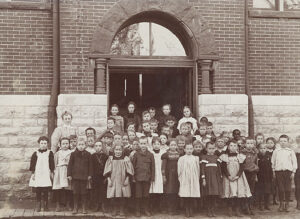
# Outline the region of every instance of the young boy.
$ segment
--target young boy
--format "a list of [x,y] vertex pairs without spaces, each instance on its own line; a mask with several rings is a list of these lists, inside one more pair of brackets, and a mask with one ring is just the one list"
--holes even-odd
[[79,140],[78,138],[77,148],[71,155],[67,171],[68,180],[72,182],[72,186],[74,199],[74,205],[73,214],[77,214],[78,210],[78,204],[80,197],[82,201],[83,214],[87,214],[86,208],[87,198],[87,187],[88,183],[91,179],[92,173],[92,166],[91,157],[90,153],[85,150],[86,145],[85,140],[84,138],[80,138]]
[[171,111],[171,105],[169,104],[164,104],[162,107],[162,114],[160,118],[159,119],[159,131],[160,129],[163,125],[164,125],[166,121],[166,117],[168,117],[170,115]]
[[289,137],[286,135],[281,135],[279,138],[280,147],[276,149],[273,153],[271,160],[272,164],[273,176],[276,177],[276,181],[278,186],[278,192],[280,204],[278,211],[282,212],[283,211],[288,212],[291,188],[291,183],[294,176],[298,167],[295,152],[289,148],[290,144],[289,141]]
[[75,135],[71,135],[70,138],[70,149],[72,152],[75,151],[77,144],[77,136]]
[[176,124],[176,120],[174,116],[166,116],[165,119],[165,125],[167,125],[170,129],[170,136],[173,138],[177,138],[175,137],[179,135],[179,132],[175,125]]
[[106,150],[105,150],[107,154],[107,156],[112,147],[113,139],[113,134],[111,132],[107,132],[103,134],[101,138],[102,143]]
[[30,167],[29,169],[32,173],[31,180],[30,178],[29,186],[35,188],[37,202],[36,207],[36,211],[40,213],[41,209],[44,211],[48,211],[48,193],[52,186],[53,172],[55,167],[54,164],[54,156],[52,151],[48,150],[48,146],[49,140],[47,137],[43,136],[38,139],[39,149],[35,152],[32,155],[30,163]]
[[158,131],[158,123],[157,119],[154,118],[153,117],[150,121],[151,132],[154,133],[156,133],[157,135]]
[[89,152],[91,155],[95,153],[96,152],[94,147],[95,143],[95,138],[94,136],[91,136],[87,137],[87,146],[85,150]]
[[100,136],[101,139],[105,133],[110,132],[113,136],[116,132],[115,127],[115,119],[111,117],[108,117],[107,120],[107,128]]
[[152,133],[151,130],[150,122],[148,121],[143,121],[142,124],[142,132],[140,133],[136,133],[137,137],[139,137],[143,136],[147,137],[148,141],[148,146],[150,150],[151,146],[152,139],[155,135],[156,137],[159,136],[155,133]]
[[85,132],[86,137],[90,137],[91,136],[95,138],[96,138],[96,130],[94,128],[90,127],[86,129]]
[[216,140],[216,149],[215,154],[218,156],[220,156],[225,153],[225,152],[227,148],[225,145],[225,142],[223,138],[222,137],[218,137]]
[[148,151],[148,142],[147,137],[144,136],[139,139],[140,148],[141,149],[136,151],[136,152],[133,156],[132,162],[134,170],[135,191],[136,195],[136,217],[140,217],[141,213],[140,212],[141,207],[140,205],[142,202],[144,208],[146,216],[151,216],[150,212],[149,211],[149,194],[150,184],[154,181],[155,177],[155,168],[154,157],[152,153]]

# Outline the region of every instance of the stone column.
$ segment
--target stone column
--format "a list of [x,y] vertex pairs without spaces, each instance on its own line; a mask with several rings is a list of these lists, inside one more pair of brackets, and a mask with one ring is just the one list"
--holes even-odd
[[106,94],[105,73],[106,75],[106,59],[96,59],[96,90],[96,94]]
[[210,73],[212,64],[212,60],[198,60],[198,67],[199,71],[197,72],[201,73],[202,79],[201,90],[201,94],[211,94],[212,92],[210,86]]

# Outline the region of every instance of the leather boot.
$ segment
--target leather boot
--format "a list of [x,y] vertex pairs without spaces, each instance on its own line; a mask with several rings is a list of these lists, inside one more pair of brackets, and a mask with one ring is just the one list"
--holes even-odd
[[59,201],[57,202],[56,203],[56,207],[55,211],[58,212],[60,212],[60,205]]
[[141,211],[140,204],[141,200],[142,199],[138,198],[136,200],[135,216],[138,217],[142,216],[141,215]]
[[82,212],[83,214],[87,214],[87,199],[86,195],[83,195],[82,198]]
[[228,207],[228,209],[227,213],[229,217],[232,217],[233,216],[232,211],[232,207]]
[[286,201],[284,206],[284,210],[285,212],[289,212],[289,201]]
[[117,215],[117,208],[116,203],[114,199],[112,199],[111,204],[112,210],[111,208],[112,212],[111,210],[111,216],[114,217]]
[[143,201],[144,205],[143,207],[145,211],[145,215],[148,217],[152,216],[151,215],[150,211],[149,210],[149,198],[144,198],[144,203]]
[[75,195],[74,193],[74,207],[72,213],[73,214],[77,214],[78,212],[78,204],[79,198],[77,194]]
[[35,212],[40,212],[41,210],[41,201],[37,201],[35,210],[37,211]]
[[125,204],[124,200],[121,200],[120,203],[120,216],[125,216],[126,215],[124,210]]
[[193,217],[194,213],[193,215],[193,209],[194,211],[193,206],[192,204],[190,207],[189,205],[189,213],[190,211],[189,216],[192,217]]
[[235,214],[237,217],[241,217],[242,216],[240,212],[240,209],[237,205],[235,209]]
[[216,217],[215,210],[215,208],[214,205],[211,209],[211,215],[212,217]]
[[282,201],[281,200],[279,206],[278,210],[279,212],[283,212],[284,210],[284,205]]

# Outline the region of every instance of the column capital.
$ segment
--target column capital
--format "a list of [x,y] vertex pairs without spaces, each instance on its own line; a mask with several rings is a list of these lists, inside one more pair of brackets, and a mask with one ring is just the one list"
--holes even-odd
[[205,70],[209,70],[207,71],[211,70],[212,64],[213,64],[213,60],[197,60],[197,62],[200,68],[201,66],[201,69]]
[[103,65],[106,65],[107,61],[107,59],[103,58],[99,58],[95,59],[96,66],[101,65],[99,66]]
[[201,73],[201,77],[202,82],[201,87],[201,93],[204,94],[208,94],[212,93],[212,91],[210,87],[210,71],[212,70],[212,66],[213,62],[212,60],[208,60],[204,59],[206,60],[197,60],[199,70]]

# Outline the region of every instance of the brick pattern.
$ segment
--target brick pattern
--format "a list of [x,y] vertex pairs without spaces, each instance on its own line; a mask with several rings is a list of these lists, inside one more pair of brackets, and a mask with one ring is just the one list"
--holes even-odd
[[300,19],[278,19],[256,18],[252,18],[250,25],[249,60],[249,69],[251,89],[254,95],[300,95],[300,46]]
[[51,11],[27,10],[21,10],[1,9],[0,7],[0,94],[49,94],[52,81],[52,20]]

